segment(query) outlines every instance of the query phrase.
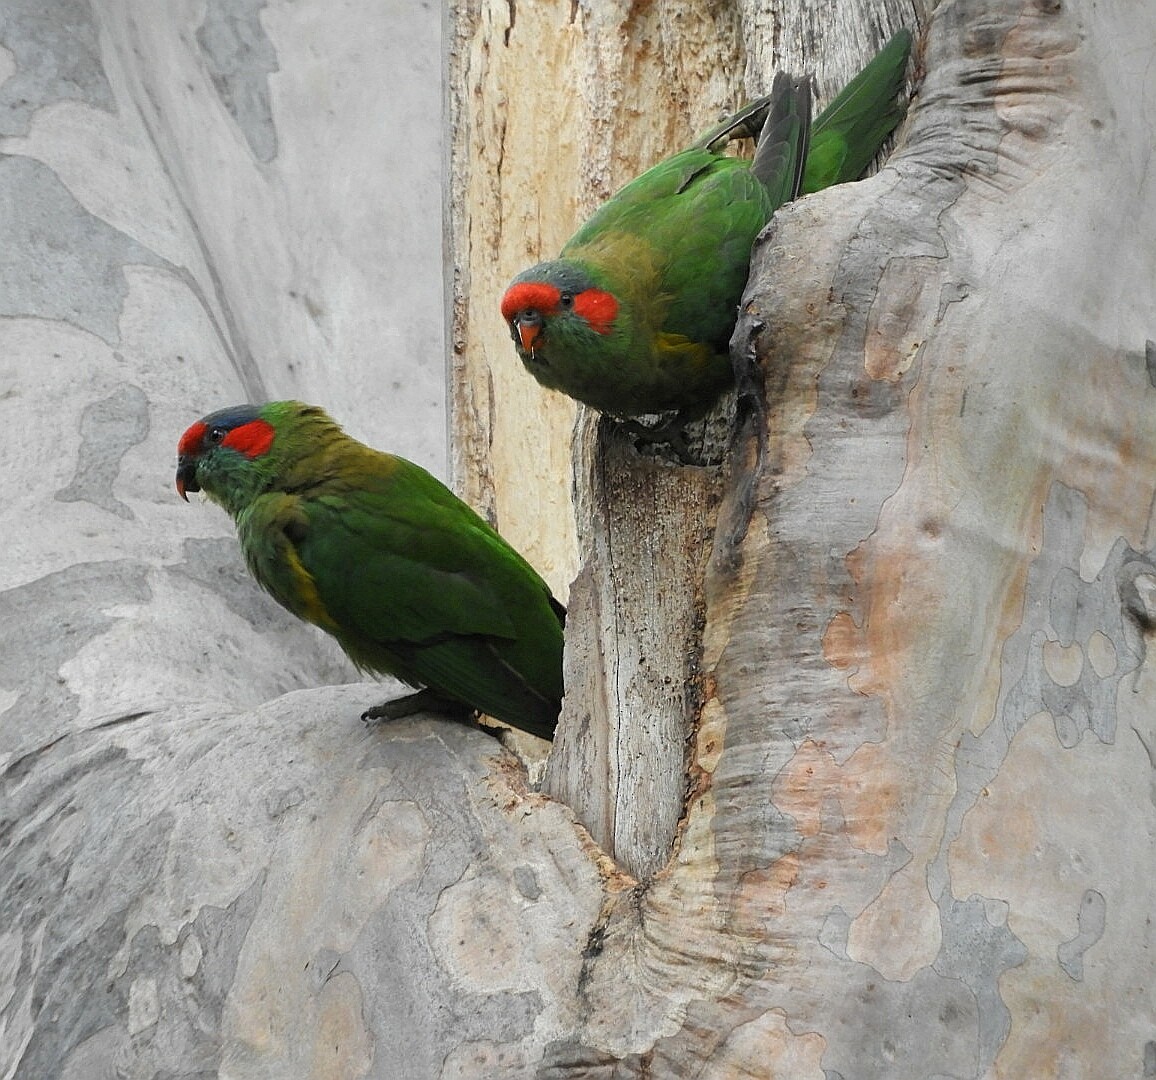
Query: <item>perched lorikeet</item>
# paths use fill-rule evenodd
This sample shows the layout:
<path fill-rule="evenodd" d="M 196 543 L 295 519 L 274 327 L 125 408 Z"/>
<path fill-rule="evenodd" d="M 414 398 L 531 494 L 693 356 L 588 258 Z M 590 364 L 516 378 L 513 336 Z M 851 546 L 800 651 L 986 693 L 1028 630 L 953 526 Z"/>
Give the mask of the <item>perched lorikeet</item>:
<path fill-rule="evenodd" d="M 492 528 L 428 472 L 405 459 L 374 450 L 351 438 L 320 408 L 293 400 L 238 406 L 211 413 L 188 428 L 179 442 L 176 485 L 179 495 L 202 490 L 234 518 L 245 560 L 257 581 L 286 609 L 332 634 L 359 669 L 389 674 L 427 691 L 372 709 L 366 716 L 400 716 L 420 708 L 447 704 L 475 709 L 543 738 L 552 738 L 562 698 L 563 609 L 531 566 Z"/>
<path fill-rule="evenodd" d="M 727 351 L 755 237 L 780 205 L 797 196 L 860 177 L 904 113 L 897 100 L 904 78 L 912 35 L 901 30 L 810 126 L 810 82 L 777 75 L 770 97 L 757 101 L 685 150 L 657 164 L 611 197 L 566 244 L 557 260 L 539 264 L 516 276 L 500 303 L 520 358 L 539 382 L 613 415 L 635 416 L 677 409 L 687 418 L 705 413 L 733 378 Z M 765 116 L 753 162 L 721 154 L 727 139 L 749 135 Z"/>

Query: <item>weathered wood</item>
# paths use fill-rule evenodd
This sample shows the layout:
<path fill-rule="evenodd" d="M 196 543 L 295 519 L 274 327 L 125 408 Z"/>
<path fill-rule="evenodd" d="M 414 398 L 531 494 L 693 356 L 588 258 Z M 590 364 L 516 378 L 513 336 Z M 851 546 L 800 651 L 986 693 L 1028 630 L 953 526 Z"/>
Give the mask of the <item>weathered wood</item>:
<path fill-rule="evenodd" d="M 512 277 L 527 266 L 554 255 L 585 218 L 622 185 L 755 95 L 768 92 L 776 69 L 815 73 L 819 105 L 836 92 L 892 30 L 926 11 L 924 0 L 873 0 L 869 3 L 718 4 L 710 0 L 666 0 L 641 5 L 619 0 L 590 4 L 510 4 L 503 0 L 459 0 L 451 7 L 448 48 L 451 182 L 446 202 L 451 252 L 452 462 L 456 488 L 474 505 L 482 507 L 563 596 L 581 565 L 570 470 L 576 411 L 570 399 L 544 390 L 521 368 L 498 310 L 498 301 Z"/>
<path fill-rule="evenodd" d="M 877 180 L 810 199 L 783 214 L 760 248 L 736 346 L 757 365 L 742 372 L 746 421 L 706 583 L 705 704 L 693 751 L 692 790 L 674 861 L 651 881 L 609 899 L 583 979 L 584 1028 L 548 1051 L 550 1075 L 675 1075 L 980 1076 L 1058 1075 L 1066 1068 L 1128 1073 L 1154 1056 L 1132 988 L 1152 985 L 1144 905 L 1131 902 L 1134 867 L 1152 867 L 1151 723 L 1135 721 L 1147 685 L 1145 597 L 1153 563 L 1152 380 L 1145 360 L 1152 252 L 1114 266 L 1103 252 L 1151 229 L 1142 160 L 1118 153 L 1141 131 L 1118 86 L 1141 86 L 1141 73 L 1113 71 L 1110 102 L 1097 74 L 1124 14 L 1046 6 L 952 3 L 936 14 L 922 93 L 903 154 Z M 1102 995 L 1134 1038 L 1127 1047 L 1104 1040 Z M 582 573 L 620 584 L 630 569 L 613 560 Z M 581 607 L 577 618 L 614 624 L 604 607 Z M 575 690 L 614 698 L 603 679 Z M 1095 778 L 1106 774 L 1113 789 L 1109 807 Z M 1094 194 L 1127 188 L 1122 204 Z"/>
<path fill-rule="evenodd" d="M 688 742 L 700 702 L 699 669 L 705 604 L 702 585 L 721 488 L 721 468 L 676 465 L 639 453 L 617 423 L 605 419 L 598 423 L 593 452 L 584 459 L 590 472 L 578 478 L 579 518 L 593 527 L 584 529 L 583 569 L 572 587 L 567 644 L 567 696 L 558 738 L 548 760 L 543 791 L 572 807 L 593 836 L 629 873 L 644 880 L 668 861 L 686 799 Z"/>
<path fill-rule="evenodd" d="M 450 231 L 455 285 L 451 337 L 454 345 L 453 412 L 455 483 L 471 503 L 486 507 L 502 530 L 563 597 L 580 565 L 572 499 L 571 445 L 576 413 L 570 399 L 545 391 L 522 369 L 497 306 L 503 291 L 517 271 L 556 252 L 590 212 L 639 171 L 674 150 L 744 99 L 740 8 L 701 0 L 673 0 L 641 5 L 617 1 L 587 5 L 509 4 L 496 0 L 470 0 L 454 7 L 450 65 L 451 158 Z M 774 71 L 755 81 L 765 91 Z"/>
<path fill-rule="evenodd" d="M 669 858 L 688 783 L 682 766 L 697 707 L 705 540 L 717 507 L 722 468 L 682 470 L 633 453 L 589 421 L 574 426 L 574 408 L 558 395 L 544 391 L 521 369 L 495 301 L 517 270 L 555 252 L 585 215 L 630 178 L 755 93 L 766 91 L 777 67 L 810 70 L 812 55 L 821 57 L 828 83 L 843 85 L 887 34 L 871 28 L 866 11 L 847 19 L 845 53 L 801 21 L 786 35 L 744 37 L 733 11 L 672 0 L 642 7 L 607 5 L 575 9 L 564 31 L 552 23 L 560 14 L 547 6 L 513 9 L 474 4 L 461 8 L 452 61 L 455 176 L 451 218 L 458 259 L 454 314 L 456 475 L 470 499 L 487 506 L 504 531 L 584 614 L 569 625 L 566 721 L 543 788 L 571 805 L 599 842 L 631 872 L 646 877 Z M 565 471 L 573 431 L 576 552 Z M 899 26 L 892 6 L 882 5 L 874 16 L 882 26 Z M 542 79 L 544 42 L 551 42 L 550 79 Z M 548 131 L 552 135 L 549 154 L 533 152 Z M 473 93 L 482 81 L 495 95 Z M 858 50 L 856 38 L 875 37 Z"/>
<path fill-rule="evenodd" d="M 497 524 L 562 595 L 594 620 L 570 619 L 568 728 L 548 769 L 545 789 L 572 804 L 593 835 L 633 873 L 646 876 L 669 856 L 686 789 L 685 757 L 696 687 L 704 537 L 717 496 L 717 478 L 642 463 L 636 472 L 629 451 L 605 455 L 588 441 L 570 466 L 576 412 L 567 398 L 543 391 L 521 367 L 497 309 L 498 298 L 515 272 L 557 251 L 585 216 L 641 169 L 678 147 L 744 99 L 739 10 L 691 0 L 668 0 L 659 5 L 601 4 L 573 8 L 472 2 L 458 6 L 451 56 L 451 115 L 454 134 L 450 237 L 456 251 L 453 329 L 454 353 L 455 479 L 471 502 L 488 507 Z M 609 544 L 634 567 L 623 579 L 607 577 Z M 602 521 L 605 531 L 573 527 L 575 510 L 581 522 Z M 581 565 L 594 567 L 574 592 L 570 584 Z"/>

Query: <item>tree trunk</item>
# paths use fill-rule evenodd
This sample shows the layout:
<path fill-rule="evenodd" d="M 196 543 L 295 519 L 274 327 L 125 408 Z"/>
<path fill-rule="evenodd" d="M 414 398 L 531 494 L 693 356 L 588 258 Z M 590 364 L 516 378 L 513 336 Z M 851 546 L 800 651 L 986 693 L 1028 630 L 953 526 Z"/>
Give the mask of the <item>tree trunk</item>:
<path fill-rule="evenodd" d="M 1156 990 L 1148 885 L 1156 866 L 1156 674 L 1145 650 L 1156 626 L 1156 251 L 1146 102 L 1156 98 L 1156 11 L 1141 3 L 945 0 L 931 12 L 917 58 L 917 95 L 896 152 L 877 177 L 809 197 L 780 211 L 757 245 L 736 331 L 733 437 L 720 464 L 689 468 L 639 456 L 612 423 L 579 417 L 570 532 L 570 407 L 522 373 L 495 309 L 509 275 L 560 245 L 587 209 L 784 68 L 817 69 L 826 96 L 900 23 L 899 7 L 680 3 L 461 6 L 451 27 L 454 470 L 459 484 L 561 589 L 578 567 L 567 628 L 567 701 L 544 789 L 533 792 L 519 763 L 488 737 L 428 717 L 366 729 L 356 717 L 388 689 L 357 684 L 326 641 L 291 624 L 244 576 L 223 514 L 181 504 L 171 492 L 172 444 L 195 415 L 258 391 L 312 395 L 372 443 L 399 450 L 372 411 L 387 375 L 349 344 L 388 319 L 342 177 L 374 176 L 315 154 L 321 133 L 340 151 L 355 137 L 325 123 L 366 114 L 354 64 L 388 39 L 377 7 L 266 6 L 142 7 L 66 3 L 70 32 L 44 38 L 61 74 L 49 80 L 24 41 L 49 32 L 32 14 L 8 21 L 0 68 L 11 120 L 0 161 L 11 196 L 1 265 L 6 479 L 0 760 L 0 1077 L 588 1077 L 995 1078 L 1156 1076 Z M 231 75 L 218 23 L 241 35 L 248 82 Z"/>

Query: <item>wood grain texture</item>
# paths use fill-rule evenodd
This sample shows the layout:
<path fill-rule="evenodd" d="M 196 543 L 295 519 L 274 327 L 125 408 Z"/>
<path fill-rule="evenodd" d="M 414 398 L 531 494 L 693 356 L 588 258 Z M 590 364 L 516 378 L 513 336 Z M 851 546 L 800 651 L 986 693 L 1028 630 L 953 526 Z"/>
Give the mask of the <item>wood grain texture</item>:
<path fill-rule="evenodd" d="M 584 531 L 583 571 L 572 587 L 567 648 L 567 696 L 558 737 L 547 765 L 543 791 L 572 807 L 594 838 L 634 877 L 646 879 L 668 861 L 686 799 L 688 742 L 701 700 L 700 667 L 704 603 L 702 584 L 723 479 L 719 467 L 677 466 L 639 453 L 614 422 L 594 420 L 593 450 L 585 459 L 591 472 L 578 480 L 580 519 L 598 525 Z"/>

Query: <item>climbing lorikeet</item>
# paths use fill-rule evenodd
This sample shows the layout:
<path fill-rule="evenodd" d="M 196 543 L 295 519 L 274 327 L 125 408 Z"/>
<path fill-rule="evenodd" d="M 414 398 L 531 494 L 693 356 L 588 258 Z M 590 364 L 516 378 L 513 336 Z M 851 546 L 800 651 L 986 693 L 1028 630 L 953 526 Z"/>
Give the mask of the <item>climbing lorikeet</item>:
<path fill-rule="evenodd" d="M 286 609 L 332 634 L 359 669 L 391 675 L 427 691 L 372 709 L 366 716 L 399 716 L 423 707 L 472 708 L 546 739 L 553 736 L 562 696 L 563 610 L 538 574 L 499 534 L 428 472 L 405 459 L 374 450 L 351 438 L 320 408 L 291 400 L 239 406 L 212 413 L 190 426 L 179 441 L 176 485 L 179 495 L 202 490 L 234 518 L 245 560 L 257 581 Z"/>
<path fill-rule="evenodd" d="M 777 75 L 769 97 L 757 101 L 685 150 L 655 165 L 610 198 L 566 244 L 557 260 L 536 265 L 516 277 L 500 303 L 520 358 L 539 382 L 613 415 L 635 416 L 676 409 L 687 418 L 705 413 L 733 378 L 727 347 L 746 280 L 753 241 L 777 208 L 794 197 L 860 177 L 904 113 L 897 100 L 904 81 L 912 34 L 901 30 L 811 125 L 809 81 Z M 752 162 L 720 153 L 728 139 L 750 135 L 764 119 Z"/>

